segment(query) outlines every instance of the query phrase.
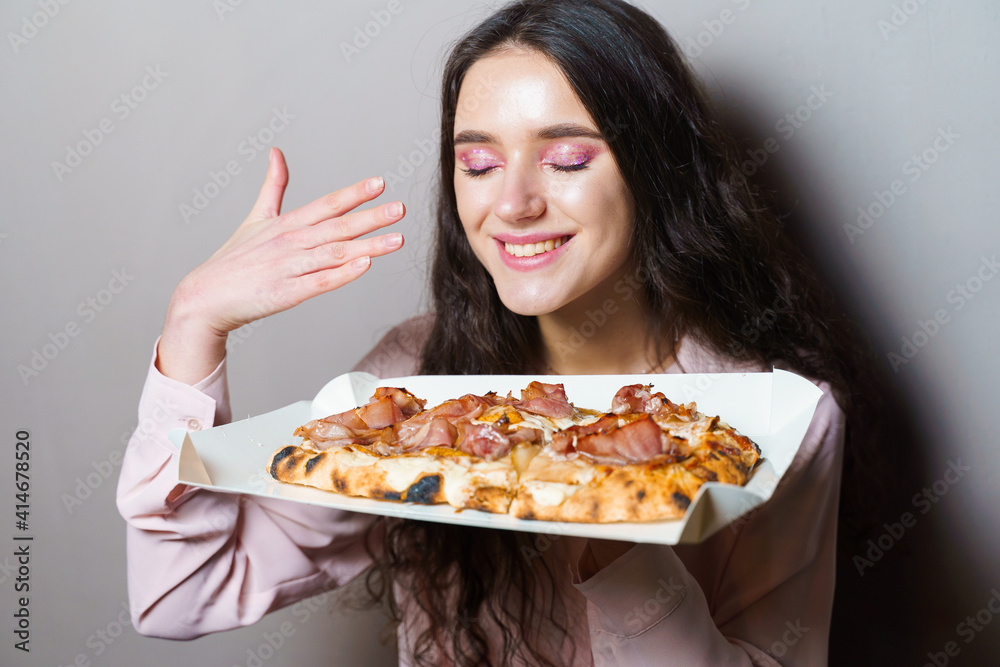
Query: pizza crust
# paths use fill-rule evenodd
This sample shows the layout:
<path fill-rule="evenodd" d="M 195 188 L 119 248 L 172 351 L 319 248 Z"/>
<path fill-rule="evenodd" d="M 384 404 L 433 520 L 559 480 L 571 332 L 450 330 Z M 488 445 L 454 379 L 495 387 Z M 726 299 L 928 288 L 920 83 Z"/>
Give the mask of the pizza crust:
<path fill-rule="evenodd" d="M 338 447 L 319 451 L 306 439 L 301 446 L 287 446 L 274 453 L 269 470 L 271 476 L 280 481 L 318 488 L 347 495 L 420 504 L 435 504 L 446 503 L 460 509 L 475 509 L 496 513 L 507 513 L 515 490 L 517 477 L 510 457 L 490 461 L 459 453 L 436 454 L 428 451 L 389 457 L 375 455 L 359 446 Z"/>
<path fill-rule="evenodd" d="M 519 518 L 536 520 L 593 523 L 640 522 L 681 518 L 698 490 L 704 481 L 681 464 L 672 462 L 634 464 L 618 466 L 591 463 L 581 458 L 573 460 L 560 460 L 548 452 L 544 452 L 535 458 L 522 476 L 510 513 Z"/>

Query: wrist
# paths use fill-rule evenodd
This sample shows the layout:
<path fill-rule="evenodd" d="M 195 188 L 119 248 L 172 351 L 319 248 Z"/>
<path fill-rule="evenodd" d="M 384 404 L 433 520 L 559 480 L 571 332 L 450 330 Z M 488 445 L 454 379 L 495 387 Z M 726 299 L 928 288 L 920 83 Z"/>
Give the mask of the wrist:
<path fill-rule="evenodd" d="M 189 384 L 195 384 L 209 375 L 225 357 L 228 334 L 212 326 L 195 312 L 175 293 L 168 308 L 157 351 L 156 366 L 164 376 Z"/>

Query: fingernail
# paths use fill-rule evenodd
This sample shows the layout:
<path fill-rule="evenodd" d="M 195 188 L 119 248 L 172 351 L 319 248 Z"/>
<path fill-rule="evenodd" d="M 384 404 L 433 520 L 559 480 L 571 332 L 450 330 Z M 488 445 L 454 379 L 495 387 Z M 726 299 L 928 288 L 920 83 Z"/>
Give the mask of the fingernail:
<path fill-rule="evenodd" d="M 374 177 L 367 180 L 365 186 L 367 191 L 373 194 L 379 191 L 383 184 L 383 179 L 380 177 Z"/>
<path fill-rule="evenodd" d="M 364 269 L 369 265 L 371 261 L 370 257 L 366 256 L 355 259 L 352 262 L 352 267 L 356 269 Z"/>
<path fill-rule="evenodd" d="M 388 208 L 388 213 L 391 217 L 395 217 L 403 215 L 403 206 L 401 202 L 395 202 L 390 204 Z"/>
<path fill-rule="evenodd" d="M 385 243 L 386 247 L 390 248 L 394 248 L 398 247 L 402 245 L 403 239 L 402 234 L 396 233 L 386 235 L 385 239 Z"/>

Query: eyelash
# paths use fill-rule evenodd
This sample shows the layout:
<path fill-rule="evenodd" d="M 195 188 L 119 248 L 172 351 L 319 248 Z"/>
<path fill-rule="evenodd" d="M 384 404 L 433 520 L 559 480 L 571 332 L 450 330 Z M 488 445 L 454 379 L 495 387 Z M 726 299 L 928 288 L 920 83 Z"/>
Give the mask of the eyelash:
<path fill-rule="evenodd" d="M 472 178 L 476 178 L 484 175 L 493 170 L 496 167 L 492 166 L 486 168 L 480 169 L 464 168 L 460 170 L 465 173 L 465 174 Z"/>
<path fill-rule="evenodd" d="M 574 165 L 564 165 L 550 164 L 556 171 L 564 173 L 580 171 L 589 167 L 589 161 Z M 477 178 L 485 175 L 497 167 L 491 166 L 481 169 L 477 169 L 467 168 L 461 169 L 466 175 L 472 178 Z"/>

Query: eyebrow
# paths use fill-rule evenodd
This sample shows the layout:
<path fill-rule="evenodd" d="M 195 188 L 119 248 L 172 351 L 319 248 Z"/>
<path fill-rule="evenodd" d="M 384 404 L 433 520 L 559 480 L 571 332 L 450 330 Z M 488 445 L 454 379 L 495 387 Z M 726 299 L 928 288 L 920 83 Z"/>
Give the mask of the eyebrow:
<path fill-rule="evenodd" d="M 569 123 L 565 123 L 548 126 L 537 130 L 533 135 L 538 139 L 556 139 L 570 137 L 579 137 L 603 140 L 603 135 L 599 132 L 577 124 Z M 497 137 L 489 133 L 475 130 L 464 130 L 455 135 L 454 145 L 465 143 L 491 143 L 496 144 L 500 143 Z"/>

